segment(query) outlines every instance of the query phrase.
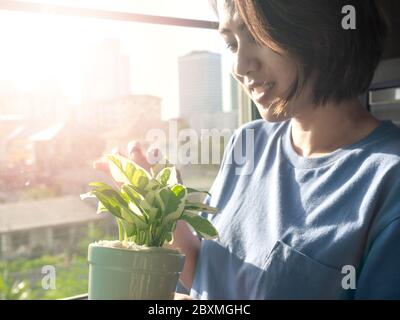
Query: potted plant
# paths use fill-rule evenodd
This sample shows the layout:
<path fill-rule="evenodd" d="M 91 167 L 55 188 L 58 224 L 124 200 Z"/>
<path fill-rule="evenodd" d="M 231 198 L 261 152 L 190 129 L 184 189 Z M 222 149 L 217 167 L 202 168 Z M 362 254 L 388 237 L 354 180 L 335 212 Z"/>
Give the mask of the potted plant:
<path fill-rule="evenodd" d="M 88 250 L 89 272 L 89 299 L 173 299 L 175 290 L 184 262 L 184 255 L 178 251 L 162 247 L 166 243 L 172 241 L 174 231 L 178 220 L 185 220 L 202 238 L 211 239 L 218 237 L 217 231 L 208 220 L 198 215 L 199 211 L 215 213 L 216 209 L 200 202 L 191 201 L 191 194 L 205 192 L 186 187 L 178 182 L 176 168 L 170 165 L 162 166 L 152 166 L 150 173 L 131 160 L 120 155 L 106 155 L 112 177 L 117 184 L 116 188 L 101 182 L 94 182 L 89 184 L 92 188 L 91 192 L 81 195 L 82 200 L 92 196 L 99 200 L 97 213 L 109 212 L 115 217 L 119 231 L 119 240 L 113 241 L 101 241 L 90 244 Z"/>

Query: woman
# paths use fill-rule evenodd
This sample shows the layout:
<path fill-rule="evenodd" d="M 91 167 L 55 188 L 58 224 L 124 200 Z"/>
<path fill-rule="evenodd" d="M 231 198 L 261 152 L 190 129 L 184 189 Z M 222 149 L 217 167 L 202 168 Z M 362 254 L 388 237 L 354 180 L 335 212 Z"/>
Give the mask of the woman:
<path fill-rule="evenodd" d="M 219 17 L 219 30 L 231 52 L 233 63 L 232 72 L 256 104 L 262 119 L 248 123 L 236 130 L 227 145 L 220 171 L 211 189 L 207 202 L 220 210 L 210 219 L 221 234 L 218 241 L 199 241 L 182 222 L 176 230 L 174 246 L 180 248 L 188 257 L 181 279 L 194 299 L 311 299 L 400 298 L 400 130 L 391 121 L 379 121 L 366 111 L 357 98 L 369 85 L 383 49 L 385 26 L 373 1 L 257 0 L 213 1 Z M 235 149 L 241 145 L 248 134 L 254 135 L 254 146 L 247 155 L 246 164 L 235 164 Z M 356 29 L 342 29 L 342 6 L 351 4 L 356 9 Z M 133 157 L 144 165 L 146 161 L 139 148 L 134 148 Z"/>

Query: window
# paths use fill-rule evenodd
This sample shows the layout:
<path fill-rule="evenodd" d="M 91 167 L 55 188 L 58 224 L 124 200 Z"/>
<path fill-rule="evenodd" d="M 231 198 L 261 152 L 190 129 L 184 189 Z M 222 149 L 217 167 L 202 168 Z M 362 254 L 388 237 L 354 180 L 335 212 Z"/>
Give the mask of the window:
<path fill-rule="evenodd" d="M 92 169 L 92 162 L 116 146 L 125 149 L 129 141 L 137 140 L 145 147 L 160 147 L 171 162 L 177 164 L 187 186 L 208 190 L 217 174 L 225 143 L 238 125 L 238 118 L 247 121 L 251 119 L 240 107 L 246 100 L 228 71 L 229 62 L 224 53 L 224 45 L 210 23 L 202 22 L 203 28 L 192 28 L 186 19 L 182 26 L 160 25 L 151 17 L 152 23 L 137 23 L 132 17 L 115 12 L 142 13 L 179 18 L 213 20 L 207 1 L 196 1 L 196 8 L 188 1 L 160 1 L 31 1 L 29 6 L 6 8 L 0 6 L 0 31 L 0 39 L 3 48 L 0 53 L 0 228 L 3 249 L 9 247 L 5 235 L 22 226 L 27 230 L 20 234 L 21 238 L 12 240 L 12 245 L 24 243 L 28 245 L 26 255 L 7 258 L 7 266 L 18 279 L 30 282 L 30 298 L 47 299 L 63 298 L 85 293 L 87 289 L 87 244 L 97 239 L 116 237 L 116 228 L 111 217 L 96 215 L 96 203 L 80 201 L 79 195 L 87 190 L 90 181 L 105 181 L 108 177 Z M 45 290 L 41 287 L 40 268 L 45 265 L 54 265 L 57 271 L 57 290 Z M 37 14 L 35 10 L 37 3 L 69 6 L 69 15 Z M 98 10 L 109 13 L 111 18 L 106 20 Z M 167 20 L 173 24 L 182 20 Z"/>
<path fill-rule="evenodd" d="M 29 240 L 29 234 L 24 232 L 16 232 L 11 235 L 12 247 L 12 248 L 14 255 L 16 254 L 20 255 L 24 255 L 28 252 Z"/>

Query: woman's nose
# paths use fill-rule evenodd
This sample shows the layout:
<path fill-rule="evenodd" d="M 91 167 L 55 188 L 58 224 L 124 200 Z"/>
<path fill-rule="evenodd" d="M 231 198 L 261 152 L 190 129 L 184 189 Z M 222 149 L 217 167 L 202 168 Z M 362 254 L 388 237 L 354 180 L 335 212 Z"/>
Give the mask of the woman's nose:
<path fill-rule="evenodd" d="M 249 75 L 254 72 L 258 71 L 261 67 L 261 64 L 259 60 L 249 52 L 247 52 L 246 48 L 240 48 L 234 58 L 232 72 L 238 77 L 244 77 Z"/>

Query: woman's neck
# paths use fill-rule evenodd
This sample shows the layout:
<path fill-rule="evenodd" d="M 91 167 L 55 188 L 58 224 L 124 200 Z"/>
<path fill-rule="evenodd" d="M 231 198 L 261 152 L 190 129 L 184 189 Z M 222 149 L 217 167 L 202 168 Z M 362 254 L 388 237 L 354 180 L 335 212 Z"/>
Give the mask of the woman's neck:
<path fill-rule="evenodd" d="M 339 104 L 335 104 L 331 103 L 311 110 L 306 110 L 302 113 L 291 118 L 292 130 L 292 143 L 295 150 L 300 156 L 313 158 L 328 154 L 340 148 L 358 141 L 366 136 L 370 133 L 379 125 L 379 121 L 368 112 L 356 98 Z"/>

